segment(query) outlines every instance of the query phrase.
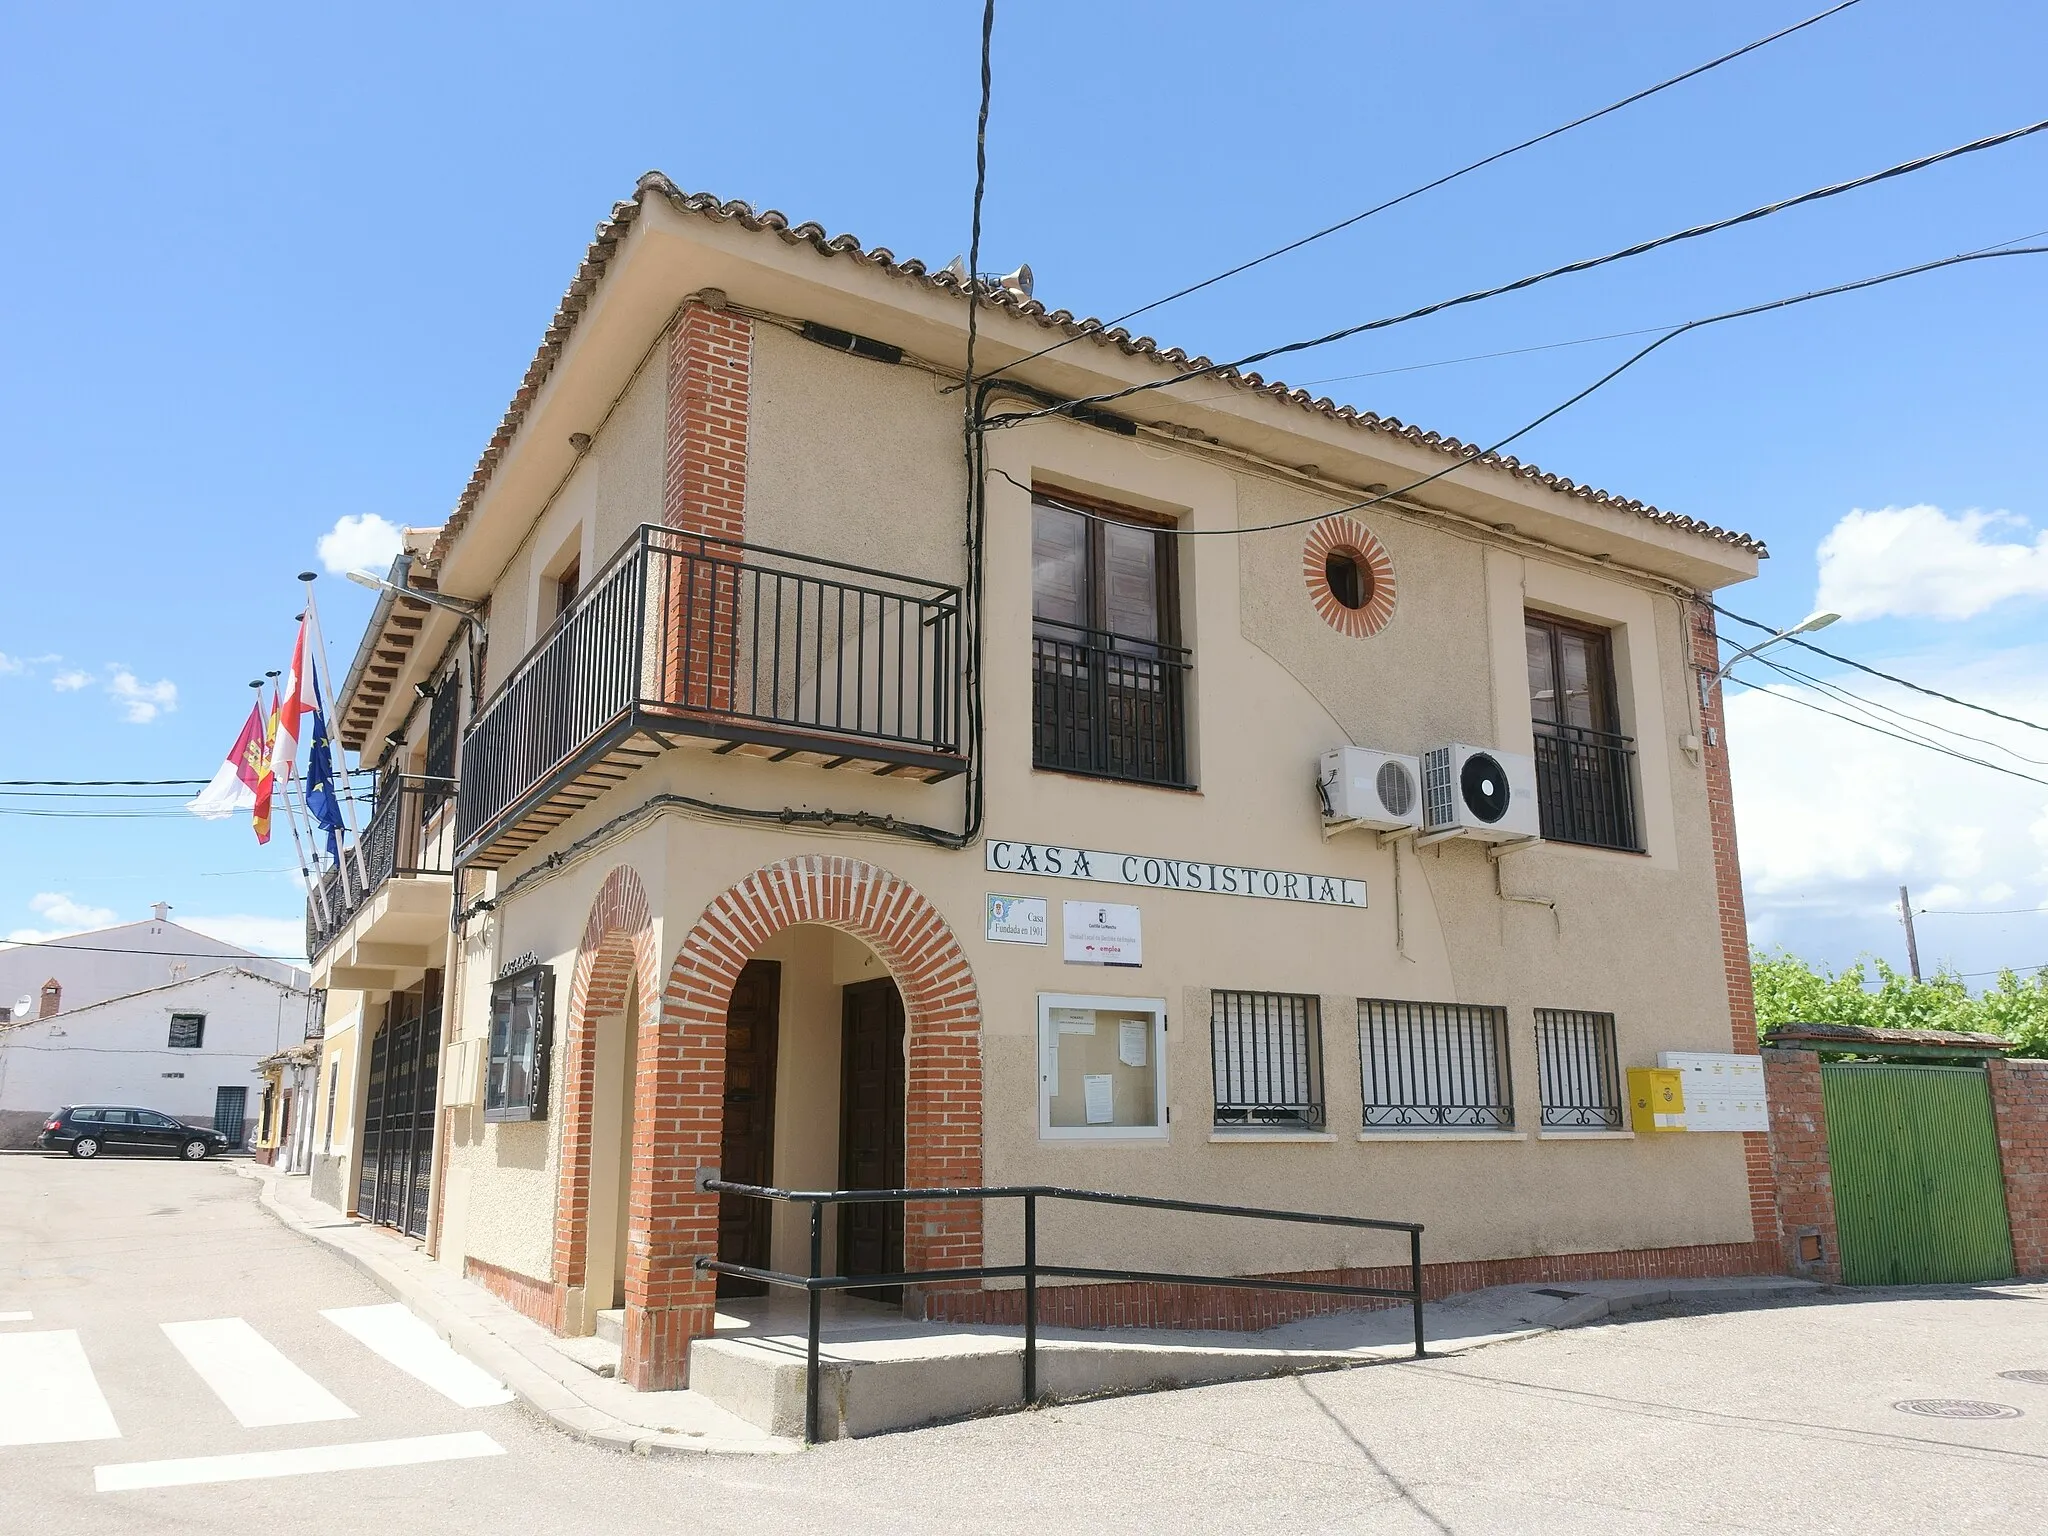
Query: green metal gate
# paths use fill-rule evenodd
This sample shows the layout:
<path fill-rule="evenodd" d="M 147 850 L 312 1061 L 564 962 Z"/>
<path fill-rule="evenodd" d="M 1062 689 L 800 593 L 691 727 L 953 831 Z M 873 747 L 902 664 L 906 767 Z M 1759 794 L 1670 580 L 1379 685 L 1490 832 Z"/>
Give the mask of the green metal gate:
<path fill-rule="evenodd" d="M 1820 1067 L 1843 1282 L 1868 1285 L 1974 1282 L 2010 1278 L 2014 1268 L 2001 1165 L 1986 1075 L 1980 1067 L 1839 1063 Z"/>

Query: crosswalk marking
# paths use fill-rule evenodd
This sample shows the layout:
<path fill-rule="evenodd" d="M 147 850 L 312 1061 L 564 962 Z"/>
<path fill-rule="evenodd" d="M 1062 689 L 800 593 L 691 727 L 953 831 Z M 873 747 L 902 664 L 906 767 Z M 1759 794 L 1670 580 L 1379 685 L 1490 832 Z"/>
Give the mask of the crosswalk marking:
<path fill-rule="evenodd" d="M 30 1311 L 0 1311 L 0 1323 L 15 1323 L 33 1321 L 33 1315 Z"/>
<path fill-rule="evenodd" d="M 357 1414 L 288 1359 L 240 1317 L 161 1324 L 163 1332 L 242 1425 L 253 1428 L 354 1418 Z"/>
<path fill-rule="evenodd" d="M 402 1303 L 326 1309 L 321 1314 L 387 1361 L 463 1407 L 493 1406 L 513 1401 L 515 1395 L 489 1374 L 462 1357 Z"/>
<path fill-rule="evenodd" d="M 0 1447 L 120 1438 L 120 1430 L 94 1376 L 75 1330 L 0 1334 Z"/>
<path fill-rule="evenodd" d="M 505 1449 L 482 1431 L 443 1435 L 161 1461 L 103 1465 L 94 1468 L 95 1491 L 105 1492 L 217 1483 L 324 1472 L 398 1466 L 502 1455 Z"/>

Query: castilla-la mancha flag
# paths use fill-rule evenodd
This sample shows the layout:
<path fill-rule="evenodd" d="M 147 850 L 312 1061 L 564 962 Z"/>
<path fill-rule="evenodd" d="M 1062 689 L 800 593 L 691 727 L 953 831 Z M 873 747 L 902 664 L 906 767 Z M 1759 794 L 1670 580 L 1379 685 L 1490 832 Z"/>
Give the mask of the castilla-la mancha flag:
<path fill-rule="evenodd" d="M 227 758 L 204 790 L 188 804 L 188 809 L 205 819 L 221 819 L 239 810 L 256 808 L 259 802 L 258 787 L 268 763 L 269 751 L 266 728 L 259 701 L 252 706 L 250 715 Z M 259 829 L 259 841 L 263 841 L 268 828 Z"/>

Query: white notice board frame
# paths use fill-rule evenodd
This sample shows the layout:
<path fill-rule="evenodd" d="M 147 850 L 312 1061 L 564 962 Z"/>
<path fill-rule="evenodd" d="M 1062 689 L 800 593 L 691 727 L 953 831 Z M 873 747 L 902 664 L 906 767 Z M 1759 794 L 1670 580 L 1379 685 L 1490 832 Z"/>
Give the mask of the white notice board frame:
<path fill-rule="evenodd" d="M 1170 1133 L 1169 1077 L 1166 1050 L 1168 1020 L 1166 999 L 1085 994 L 1041 993 L 1037 995 L 1039 1092 L 1038 1134 L 1042 1141 L 1155 1141 L 1167 1139 Z M 1127 1126 L 1106 1125 L 1054 1126 L 1051 1122 L 1051 1103 L 1056 1082 L 1058 1035 L 1051 1022 L 1054 1009 L 1101 1010 L 1124 1014 L 1145 1014 L 1151 1016 L 1151 1057 L 1154 1087 L 1154 1124 Z"/>

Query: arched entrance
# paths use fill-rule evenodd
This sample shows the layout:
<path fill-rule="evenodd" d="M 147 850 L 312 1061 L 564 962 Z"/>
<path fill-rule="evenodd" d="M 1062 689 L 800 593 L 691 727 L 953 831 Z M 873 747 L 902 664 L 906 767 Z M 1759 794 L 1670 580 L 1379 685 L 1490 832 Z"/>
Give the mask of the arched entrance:
<path fill-rule="evenodd" d="M 622 1375 L 642 1391 L 685 1385 L 689 1342 L 712 1328 L 715 1286 L 693 1261 L 719 1249 L 719 1200 L 695 1189 L 696 1169 L 720 1165 L 727 1089 L 728 1016 L 742 973 L 764 945 L 793 925 L 823 925 L 861 939 L 886 968 L 903 1002 L 904 1181 L 918 1187 L 979 1184 L 982 1164 L 982 1068 L 978 993 L 965 954 L 936 907 L 889 871 L 849 857 L 806 855 L 765 866 L 711 902 L 678 950 L 656 1020 L 642 1010 Z M 979 1264 L 983 1247 L 979 1204 L 919 1207 L 903 1239 L 904 1261 L 909 1269 Z"/>
<path fill-rule="evenodd" d="M 611 870 L 592 903 L 580 943 L 570 996 L 563 1054 L 561 1168 L 553 1263 L 557 1330 L 572 1335 L 592 1332 L 596 1313 L 622 1301 L 631 1129 L 636 1093 L 635 1055 L 640 1038 L 658 1017 L 659 965 L 644 887 L 634 869 L 623 865 Z"/>

